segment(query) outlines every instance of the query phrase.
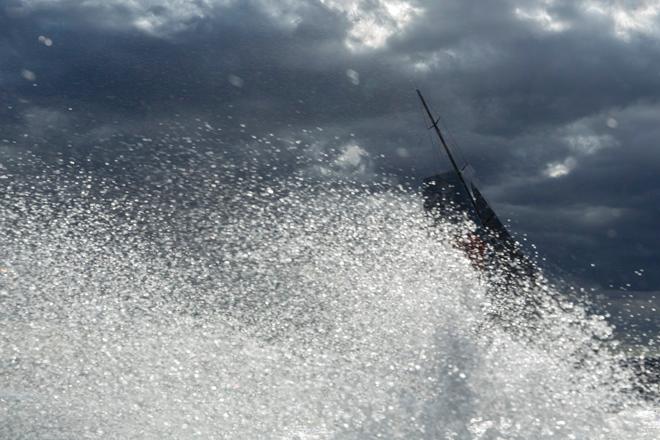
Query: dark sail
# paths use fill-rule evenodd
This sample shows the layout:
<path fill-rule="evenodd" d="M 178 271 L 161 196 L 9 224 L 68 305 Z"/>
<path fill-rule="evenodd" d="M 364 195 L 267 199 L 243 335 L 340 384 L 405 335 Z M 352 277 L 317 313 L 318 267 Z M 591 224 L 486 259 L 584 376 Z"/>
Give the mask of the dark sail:
<path fill-rule="evenodd" d="M 432 212 L 436 215 L 450 218 L 455 221 L 461 218 L 468 218 L 475 222 L 479 222 L 478 214 L 470 202 L 469 197 L 458 178 L 454 172 L 447 172 L 424 179 L 423 184 L 424 207 L 427 212 Z"/>
<path fill-rule="evenodd" d="M 475 200 L 479 218 L 482 226 L 488 229 L 500 239 L 508 241 L 513 241 L 512 237 L 485 199 L 476 187 L 472 183 L 471 187 Z"/>
<path fill-rule="evenodd" d="M 456 162 L 425 100 L 418 89 L 417 92 L 435 131 L 452 165 L 453 170 L 424 179 L 423 184 L 424 209 L 437 220 L 458 223 L 470 220 L 475 227 L 475 231 L 456 239 L 457 246 L 465 250 L 478 267 L 496 274 L 492 278 L 504 279 L 509 283 L 512 277 L 535 278 L 539 272 L 535 264 L 525 255 L 472 180 L 467 178 Z"/>
<path fill-rule="evenodd" d="M 451 171 L 424 179 L 424 206 L 427 211 L 435 211 L 440 214 L 454 218 L 458 213 L 464 213 L 463 217 L 470 219 L 477 225 L 488 230 L 490 234 L 511 244 L 515 242 L 505 227 L 476 186 L 471 182 L 464 178 L 471 193 L 466 191 L 456 173 Z M 472 196 L 474 203 L 469 200 Z"/>

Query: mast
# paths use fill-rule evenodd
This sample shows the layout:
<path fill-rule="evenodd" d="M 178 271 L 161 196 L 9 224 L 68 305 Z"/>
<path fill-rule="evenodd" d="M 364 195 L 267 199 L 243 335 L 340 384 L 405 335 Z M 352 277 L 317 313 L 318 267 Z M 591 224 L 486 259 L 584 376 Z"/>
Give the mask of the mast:
<path fill-rule="evenodd" d="M 420 90 L 416 88 L 416 91 L 421 101 L 423 106 L 433 125 L 432 125 L 446 153 L 449 158 L 454 170 L 462 184 L 478 217 L 482 222 L 481 214 L 471 190 L 470 189 L 451 152 L 443 136 L 437 123 L 438 121 L 434 117 L 423 96 Z"/>

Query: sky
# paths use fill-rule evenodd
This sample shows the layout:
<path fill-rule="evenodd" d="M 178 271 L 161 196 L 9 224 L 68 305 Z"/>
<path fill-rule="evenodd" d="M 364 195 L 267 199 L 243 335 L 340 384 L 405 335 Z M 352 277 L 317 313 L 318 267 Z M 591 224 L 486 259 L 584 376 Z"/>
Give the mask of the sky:
<path fill-rule="evenodd" d="M 572 0 L 197 0 L 1 0 L 0 5 L 0 164 L 28 150 L 52 160 L 58 155 L 120 154 L 120 139 L 152 140 L 175 128 L 182 138 L 202 126 L 214 128 L 216 135 L 203 141 L 220 149 L 272 135 L 280 143 L 302 143 L 310 154 L 324 154 L 348 176 L 367 181 L 379 173 L 387 172 L 407 181 L 416 181 L 449 167 L 431 138 L 414 89 L 421 88 L 462 159 L 471 162 L 485 194 L 519 239 L 527 239 L 557 272 L 605 295 L 617 296 L 622 287 L 643 299 L 660 290 L 660 147 L 660 1 Z"/>

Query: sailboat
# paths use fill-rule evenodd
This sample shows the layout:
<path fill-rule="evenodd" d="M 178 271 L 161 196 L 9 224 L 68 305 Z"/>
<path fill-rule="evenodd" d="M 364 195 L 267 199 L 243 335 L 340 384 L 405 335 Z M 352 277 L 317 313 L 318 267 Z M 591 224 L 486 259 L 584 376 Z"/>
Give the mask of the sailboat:
<path fill-rule="evenodd" d="M 474 266 L 485 275 L 493 305 L 488 314 L 498 323 L 508 329 L 536 329 L 536 320 L 544 310 L 553 305 L 563 310 L 562 302 L 548 287 L 549 283 L 538 266 L 527 256 L 500 220 L 473 181 L 465 173 L 467 166 L 460 167 L 442 133 L 438 123 L 421 92 L 417 90 L 418 96 L 431 123 L 430 129 L 434 130 L 452 166 L 452 170 L 428 177 L 423 180 L 424 209 L 436 222 L 456 225 L 453 241 L 454 246 L 464 251 Z M 645 399 L 653 401 L 660 399 L 660 357 L 635 356 L 621 361 L 621 366 L 632 371 L 637 378 L 632 388 Z M 542 301 L 539 294 L 546 295 L 550 301 Z"/>
<path fill-rule="evenodd" d="M 424 202 L 424 209 L 435 222 L 453 225 L 452 242 L 453 246 L 463 251 L 475 268 L 484 274 L 493 296 L 498 297 L 503 309 L 507 309 L 515 313 L 534 314 L 539 304 L 538 298 L 534 291 L 545 282 L 541 270 L 523 251 L 520 245 L 511 235 L 477 187 L 473 179 L 466 175 L 467 166 L 460 167 L 438 124 L 439 118 L 435 117 L 420 90 L 416 92 L 431 123 L 429 129 L 433 129 L 452 166 L 452 170 L 423 179 L 422 193 Z"/>

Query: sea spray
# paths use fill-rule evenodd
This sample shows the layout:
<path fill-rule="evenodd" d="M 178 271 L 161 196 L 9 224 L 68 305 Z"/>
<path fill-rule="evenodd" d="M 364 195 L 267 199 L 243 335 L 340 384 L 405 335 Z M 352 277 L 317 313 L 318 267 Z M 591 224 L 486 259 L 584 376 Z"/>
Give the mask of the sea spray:
<path fill-rule="evenodd" d="M 631 392 L 633 380 L 609 345 L 611 330 L 601 317 L 589 315 L 577 305 L 561 304 L 561 293 L 545 285 L 539 295 L 547 300 L 535 326 L 511 315 L 505 327 L 492 318 L 493 303 L 486 280 L 452 244 L 451 235 L 424 216 L 418 194 L 395 186 L 322 182 L 308 172 L 284 178 L 264 178 L 230 162 L 205 160 L 182 166 L 166 166 L 138 186 L 71 166 L 68 173 L 47 172 L 15 179 L 2 196 L 0 267 L 0 436 L 4 438 L 53 439 L 88 438 L 327 438 L 528 439 L 532 438 L 657 439 L 660 433 L 654 405 Z"/>

